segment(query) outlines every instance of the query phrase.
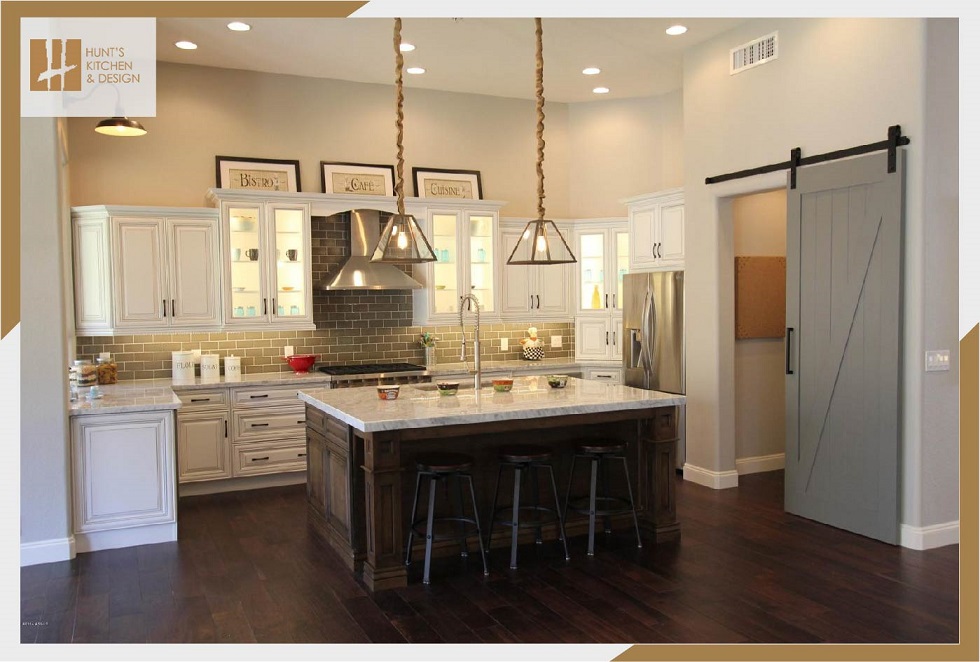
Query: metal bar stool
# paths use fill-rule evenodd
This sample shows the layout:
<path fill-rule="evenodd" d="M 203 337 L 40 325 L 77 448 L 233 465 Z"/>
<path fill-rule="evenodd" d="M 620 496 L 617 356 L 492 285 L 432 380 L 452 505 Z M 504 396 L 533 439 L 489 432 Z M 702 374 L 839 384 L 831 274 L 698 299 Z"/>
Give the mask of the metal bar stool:
<path fill-rule="evenodd" d="M 553 468 L 550 463 L 554 454 L 551 448 L 535 445 L 519 444 L 502 446 L 498 449 L 499 465 L 490 517 L 490 528 L 488 533 L 487 550 L 490 550 L 494 526 L 498 525 L 511 527 L 511 548 L 510 569 L 517 569 L 518 535 L 520 528 L 536 528 L 536 544 L 542 544 L 542 525 L 553 521 L 558 523 L 559 537 L 562 543 L 566 561 L 570 558 L 568 552 L 563 520 Z M 505 467 L 512 467 L 514 471 L 513 499 L 511 504 L 498 508 L 498 495 L 501 475 Z M 538 471 L 546 469 L 549 474 L 554 500 L 554 508 L 539 505 L 539 494 Z M 522 487 L 526 476 L 530 476 L 531 488 L 530 505 L 520 503 Z M 534 517 L 521 522 L 522 511 Z M 509 511 L 511 519 L 503 519 Z"/>
<path fill-rule="evenodd" d="M 478 541 L 485 574 L 489 574 L 479 521 L 471 471 L 474 458 L 460 453 L 439 452 L 419 455 L 416 459 L 417 481 L 411 517 L 405 560 L 405 566 L 411 565 L 414 535 L 426 538 L 423 578 L 423 584 L 429 584 L 432 546 L 433 540 L 457 539 L 461 546 L 461 556 L 468 557 L 466 539 L 472 532 L 467 530 L 468 525 L 475 526 L 475 534 Z M 458 514 L 435 517 L 435 501 L 438 483 L 442 482 L 448 499 L 450 478 L 456 478 L 456 507 Z M 426 517 L 417 519 L 417 510 L 423 477 L 428 477 L 428 511 Z M 464 479 L 468 482 L 473 510 L 473 517 L 467 517 L 463 509 L 463 490 L 462 483 Z M 434 524 L 443 522 L 458 522 L 456 533 L 434 534 Z M 424 531 L 419 528 L 425 523 Z"/>
<path fill-rule="evenodd" d="M 596 516 L 604 517 L 604 529 L 606 533 L 611 533 L 611 516 L 632 512 L 637 539 L 637 548 L 643 548 L 630 481 L 628 465 L 625 455 L 628 446 L 624 442 L 612 441 L 591 440 L 579 444 L 574 455 L 566 493 L 564 516 L 567 520 L 567 510 L 588 515 L 589 521 L 588 556 L 594 555 L 594 544 Z M 570 497 L 576 464 L 579 458 L 588 459 L 591 465 L 590 490 L 588 496 Z M 608 474 L 608 464 L 610 460 L 622 461 L 626 482 L 628 498 L 610 496 Z M 601 494 L 597 493 L 597 485 L 601 481 Z"/>

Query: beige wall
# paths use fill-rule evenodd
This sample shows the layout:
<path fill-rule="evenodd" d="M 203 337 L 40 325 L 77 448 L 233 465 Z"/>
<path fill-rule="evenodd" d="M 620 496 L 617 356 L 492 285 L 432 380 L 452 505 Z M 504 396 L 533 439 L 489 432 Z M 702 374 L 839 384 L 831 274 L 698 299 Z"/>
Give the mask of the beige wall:
<path fill-rule="evenodd" d="M 783 453 L 785 448 L 785 420 L 784 347 L 782 339 L 761 338 L 736 340 L 734 348 L 735 412 L 735 460 Z M 734 255 L 739 256 L 786 256 L 786 194 L 784 189 L 736 198 L 732 205 L 733 219 Z"/>
<path fill-rule="evenodd" d="M 201 206 L 206 188 L 215 186 L 215 155 L 299 159 L 303 191 L 321 192 L 319 165 L 320 160 L 395 164 L 394 92 L 391 86 L 162 63 L 158 64 L 157 117 L 142 120 L 149 134 L 133 141 L 95 134 L 93 118 L 70 119 L 73 204 L 128 204 Z M 405 95 L 405 159 L 406 195 L 412 195 L 411 168 L 415 166 L 481 170 L 484 198 L 508 201 L 503 216 L 531 216 L 536 212 L 535 117 L 533 101 L 441 92 L 407 88 Z M 568 218 L 569 183 L 568 112 L 565 104 L 547 104 L 546 109 L 546 191 L 549 216 Z"/>

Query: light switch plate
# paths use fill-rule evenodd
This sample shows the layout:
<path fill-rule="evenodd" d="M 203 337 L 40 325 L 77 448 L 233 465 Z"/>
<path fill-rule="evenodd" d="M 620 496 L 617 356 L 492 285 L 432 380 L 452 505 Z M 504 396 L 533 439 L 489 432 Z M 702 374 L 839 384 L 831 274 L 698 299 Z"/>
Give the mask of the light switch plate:
<path fill-rule="evenodd" d="M 551 335 L 550 338 L 551 342 L 550 344 L 551 348 L 562 348 L 562 335 Z"/>
<path fill-rule="evenodd" d="M 293 355 L 294 351 L 293 350 L 293 346 L 284 346 L 284 356 L 289 356 Z"/>
<path fill-rule="evenodd" d="M 501 338 L 500 341 L 500 350 L 505 351 L 509 349 L 509 339 L 507 338 Z"/>
<path fill-rule="evenodd" d="M 946 350 L 928 350 L 925 354 L 925 369 L 927 372 L 934 371 L 946 371 L 950 370 L 950 353 L 947 348 Z"/>

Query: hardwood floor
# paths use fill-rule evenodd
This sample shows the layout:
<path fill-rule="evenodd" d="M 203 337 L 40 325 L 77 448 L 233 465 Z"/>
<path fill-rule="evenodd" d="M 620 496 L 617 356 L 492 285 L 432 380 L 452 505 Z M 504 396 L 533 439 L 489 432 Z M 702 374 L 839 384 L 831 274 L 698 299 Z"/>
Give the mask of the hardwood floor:
<path fill-rule="evenodd" d="M 958 545 L 921 553 L 890 546 L 783 513 L 781 471 L 740 477 L 738 489 L 715 491 L 678 480 L 678 510 L 683 532 L 680 542 L 636 548 L 629 528 L 598 539 L 595 558 L 585 556 L 585 538 L 570 539 L 572 561 L 565 563 L 554 544 L 521 548 L 519 571 L 508 571 L 506 551 L 493 551 L 490 577 L 484 578 L 477 555 L 434 561 L 430 588 L 420 584 L 421 562 L 413 564 L 410 587 L 371 595 L 341 565 L 338 558 L 307 531 L 304 485 L 180 499 L 180 542 L 83 554 L 74 560 L 21 569 L 22 642 L 366 642 L 385 643 L 418 642 L 618 642 L 955 642 L 958 638 Z"/>

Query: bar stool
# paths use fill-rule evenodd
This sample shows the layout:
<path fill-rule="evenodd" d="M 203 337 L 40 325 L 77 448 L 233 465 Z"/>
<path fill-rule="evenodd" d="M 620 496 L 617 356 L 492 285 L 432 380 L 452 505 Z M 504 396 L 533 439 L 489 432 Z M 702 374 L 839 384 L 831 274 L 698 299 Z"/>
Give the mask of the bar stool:
<path fill-rule="evenodd" d="M 606 534 L 611 532 L 611 516 L 631 512 L 637 537 L 637 548 L 643 548 L 630 482 L 628 465 L 625 455 L 627 444 L 619 441 L 589 440 L 579 444 L 574 455 L 566 493 L 564 516 L 567 520 L 567 510 L 588 515 L 589 521 L 588 556 L 594 556 L 595 521 L 597 516 L 603 516 Z M 590 460 L 591 473 L 590 490 L 588 496 L 570 497 L 576 464 L 579 458 Z M 622 462 L 627 488 L 628 498 L 610 496 L 608 476 L 608 464 L 610 460 L 618 460 Z M 597 494 L 597 481 L 601 483 L 601 494 Z M 600 503 L 603 507 L 597 508 Z"/>
<path fill-rule="evenodd" d="M 559 537 L 563 545 L 566 561 L 569 557 L 563 521 L 553 468 L 550 463 L 553 456 L 553 450 L 547 447 L 526 444 L 504 445 L 498 449 L 499 466 L 490 516 L 490 528 L 488 534 L 487 549 L 489 554 L 494 526 L 498 524 L 511 528 L 511 548 L 510 569 L 517 569 L 518 534 L 520 529 L 534 527 L 536 531 L 536 544 L 542 544 L 542 524 L 554 521 L 558 523 Z M 513 504 L 497 508 L 501 473 L 507 467 L 514 468 Z M 539 492 L 538 471 L 546 469 L 549 474 L 554 500 L 554 508 L 539 505 Z M 521 505 L 520 501 L 524 478 L 530 475 L 531 486 L 530 505 Z M 521 521 L 521 511 L 535 514 L 531 521 Z M 511 519 L 502 519 L 509 513 Z"/>
<path fill-rule="evenodd" d="M 489 574 L 478 516 L 475 494 L 471 472 L 474 458 L 460 453 L 439 452 L 423 454 L 416 457 L 417 477 L 415 495 L 412 510 L 405 561 L 406 566 L 411 565 L 414 535 L 426 538 L 423 578 L 423 584 L 429 584 L 432 546 L 433 540 L 458 539 L 461 546 L 461 556 L 468 557 L 466 539 L 471 533 L 467 531 L 467 525 L 475 525 L 475 533 L 478 541 L 485 574 Z M 435 501 L 438 483 L 443 482 L 448 500 L 450 478 L 455 478 L 457 486 L 457 509 L 459 514 L 435 517 Z M 423 477 L 427 477 L 429 482 L 428 493 L 428 511 L 426 517 L 417 519 L 417 510 Z M 459 522 L 459 528 L 457 534 L 434 534 L 434 525 L 439 522 Z M 463 490 L 462 483 L 464 479 L 468 482 L 473 510 L 473 517 L 467 517 L 463 509 Z M 419 527 L 425 523 L 424 533 Z"/>

